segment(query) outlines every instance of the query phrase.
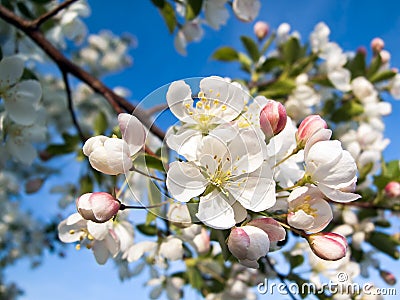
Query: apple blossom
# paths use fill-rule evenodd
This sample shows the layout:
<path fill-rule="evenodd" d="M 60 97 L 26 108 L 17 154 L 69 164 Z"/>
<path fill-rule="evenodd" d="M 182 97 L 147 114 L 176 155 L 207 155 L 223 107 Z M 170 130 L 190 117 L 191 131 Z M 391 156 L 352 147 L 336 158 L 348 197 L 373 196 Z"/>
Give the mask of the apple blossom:
<path fill-rule="evenodd" d="M 169 147 L 189 159 L 194 158 L 197 145 L 201 140 L 204 135 L 208 134 L 212 131 L 221 129 L 219 133 L 223 132 L 226 138 L 234 134 L 235 127 L 229 123 L 237 117 L 243 110 L 247 96 L 246 92 L 237 84 L 228 82 L 227 80 L 217 76 L 212 76 L 200 80 L 200 90 L 197 103 L 192 98 L 192 92 L 190 86 L 183 81 L 175 81 L 169 86 L 166 97 L 170 110 L 183 124 L 182 126 L 171 127 L 167 132 L 166 137 L 166 141 Z"/>
<path fill-rule="evenodd" d="M 271 170 L 267 164 L 263 163 L 262 145 L 254 131 L 248 130 L 240 133 L 227 144 L 223 142 L 217 137 L 211 135 L 204 137 L 198 150 L 196 160 L 189 162 L 172 162 L 169 168 L 166 181 L 167 189 L 176 200 L 184 202 L 190 201 L 193 197 L 200 196 L 199 206 L 197 216 L 200 221 L 213 228 L 230 228 L 245 218 L 247 214 L 245 209 L 260 211 L 267 209 L 275 204 L 275 193 Z M 207 193 L 203 194 L 207 189 Z"/>
<path fill-rule="evenodd" d="M 262 40 L 268 35 L 269 31 L 269 27 L 268 23 L 267 23 L 263 21 L 259 21 L 254 24 L 253 29 L 254 33 L 258 39 L 258 40 Z"/>
<path fill-rule="evenodd" d="M 395 181 L 390 181 L 385 187 L 385 191 L 386 195 L 390 198 L 395 198 L 400 196 L 400 183 Z"/>
<path fill-rule="evenodd" d="M 22 76 L 24 69 L 24 62 L 19 56 L 10 56 L 8 57 L 4 57 L 0 62 L 0 96 L 3 100 L 5 109 L 12 120 L 18 124 L 27 126 L 33 124 L 37 118 L 38 104 L 42 94 L 41 86 L 37 80 L 26 80 L 19 82 Z"/>
<path fill-rule="evenodd" d="M 400 99 L 400 74 L 396 74 L 393 78 L 390 83 L 390 92 L 393 98 L 394 98 L 398 100 Z"/>
<path fill-rule="evenodd" d="M 261 5 L 260 1 L 258 0 L 233 0 L 232 7 L 235 14 L 239 19 L 246 22 L 250 22 L 254 20 L 257 16 L 259 12 Z"/>
<path fill-rule="evenodd" d="M 132 157 L 143 148 L 145 140 L 145 129 L 139 120 L 135 117 L 128 114 L 123 113 L 118 116 L 119 125 L 123 139 L 114 138 L 110 138 L 101 135 L 89 138 L 85 143 L 83 147 L 83 153 L 89 157 L 89 161 L 92 167 L 97 170 L 106 174 L 112 175 L 116 175 L 127 172 L 132 166 Z"/>
<path fill-rule="evenodd" d="M 113 229 L 112 221 L 111 220 L 101 224 L 83 219 L 79 212 L 71 215 L 66 219 L 61 222 L 58 226 L 58 235 L 61 241 L 65 243 L 78 242 L 77 249 L 80 249 L 82 244 L 87 248 L 92 250 L 97 262 L 104 265 L 110 256 L 114 257 L 119 253 L 120 242 L 118 237 Z"/>
<path fill-rule="evenodd" d="M 217 30 L 219 30 L 220 26 L 226 24 L 227 20 L 229 17 L 229 13 L 226 7 L 228 0 L 205 0 L 204 5 L 205 17 L 208 25 L 213 28 Z"/>
<path fill-rule="evenodd" d="M 373 99 L 377 96 L 377 92 L 372 84 L 369 80 L 362 76 L 360 76 L 355 78 L 351 81 L 351 85 L 352 91 L 356 97 L 364 102 L 368 102 L 373 101 Z"/>
<path fill-rule="evenodd" d="M 346 239 L 342 235 L 335 233 L 328 233 L 322 232 L 314 234 L 308 236 L 307 239 L 312 250 L 317 256 L 325 260 L 334 261 L 338 260 L 346 256 L 347 248 L 348 247 Z"/>
<path fill-rule="evenodd" d="M 333 216 L 331 208 L 328 202 L 324 200 L 324 196 L 317 188 L 310 186 L 305 186 L 294 189 L 288 197 L 289 207 L 287 219 L 289 225 L 295 228 L 301 229 L 308 232 L 315 233 L 324 229 L 329 223 L 332 220 Z"/>
<path fill-rule="evenodd" d="M 306 117 L 300 124 L 298 129 L 296 133 L 296 139 L 298 147 L 303 148 L 306 144 L 309 139 L 318 131 L 321 129 L 325 129 L 328 127 L 326 121 L 322 119 L 319 115 L 311 115 L 307 117 Z"/>
<path fill-rule="evenodd" d="M 324 50 L 329 41 L 330 30 L 328 26 L 323 22 L 319 22 L 314 28 L 313 32 L 310 35 L 310 42 L 313 53 L 317 53 Z"/>
<path fill-rule="evenodd" d="M 280 103 L 276 101 L 269 100 L 267 104 L 263 107 L 260 113 L 260 128 L 264 133 L 267 139 L 269 139 L 273 136 L 281 132 L 285 127 L 287 121 L 287 117 L 285 107 Z"/>
<path fill-rule="evenodd" d="M 326 197 L 337 202 L 348 202 L 353 201 L 361 197 L 361 196 L 348 191 L 354 190 L 354 186 L 357 179 L 357 168 L 354 159 L 348 151 L 343 150 L 339 141 L 322 140 L 315 143 L 309 147 L 306 146 L 305 153 L 305 177 L 307 181 L 315 184 Z M 320 132 L 323 133 L 322 129 Z"/>
<path fill-rule="evenodd" d="M 107 193 L 103 192 L 98 192 L 94 193 L 87 193 L 80 196 L 76 201 L 76 206 L 79 213 L 84 219 L 92 221 L 98 223 L 102 223 L 106 222 L 115 216 L 118 212 L 120 208 L 120 202 L 111 195 Z"/>

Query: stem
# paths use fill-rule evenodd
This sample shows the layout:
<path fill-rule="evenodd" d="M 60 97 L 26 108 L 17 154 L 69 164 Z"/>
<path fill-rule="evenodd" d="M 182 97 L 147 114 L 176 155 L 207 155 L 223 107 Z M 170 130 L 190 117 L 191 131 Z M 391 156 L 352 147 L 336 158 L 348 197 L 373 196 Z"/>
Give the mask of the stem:
<path fill-rule="evenodd" d="M 135 168 L 136 167 L 131 167 L 130 171 L 134 171 L 140 174 L 153 179 L 156 180 L 161 181 L 163 182 L 164 180 L 160 178 L 146 173 L 142 171 Z"/>
<path fill-rule="evenodd" d="M 292 156 L 296 154 L 297 154 L 300 149 L 297 147 L 291 152 L 293 153 L 291 153 L 276 164 L 271 168 L 274 168 L 278 166 L 287 160 Z"/>
<path fill-rule="evenodd" d="M 68 104 L 68 108 L 72 119 L 72 121 L 80 137 L 82 142 L 85 142 L 87 139 L 83 133 L 78 122 L 74 109 L 71 93 L 70 85 L 68 79 L 68 75 L 66 72 L 62 71 L 62 75 L 65 86 Z"/>
<path fill-rule="evenodd" d="M 274 264 L 272 264 L 272 263 L 267 255 L 265 257 L 266 261 L 270 268 L 274 271 L 281 282 L 285 287 L 285 289 L 292 300 L 297 300 L 296 298 L 290 290 L 286 282 L 286 277 L 285 275 L 281 273 L 276 270 Z"/>
<path fill-rule="evenodd" d="M 102 82 L 80 67 L 72 62 L 47 40 L 43 33 L 36 28 L 32 26 L 32 22 L 19 17 L 2 5 L 0 5 L 0 18 L 23 32 L 44 51 L 59 68 L 62 72 L 69 73 L 89 86 L 96 92 L 103 95 L 117 113 L 126 112 L 131 113 L 139 119 L 154 134 L 162 141 L 165 137 L 165 133 L 155 125 L 144 110 L 134 105 L 124 98 L 120 96 Z"/>
<path fill-rule="evenodd" d="M 158 204 L 147 206 L 134 206 L 121 204 L 119 210 L 132 209 L 147 209 L 160 207 L 164 205 L 169 203 L 169 201 L 165 201 Z"/>
<path fill-rule="evenodd" d="M 121 187 L 118 191 L 118 192 L 115 196 L 116 199 L 118 199 L 121 195 L 128 183 L 128 182 L 131 178 L 133 174 L 134 173 L 129 173 L 129 178 L 125 178 L 125 180 Z"/>
<path fill-rule="evenodd" d="M 66 1 L 62 3 L 53 9 L 45 13 L 36 19 L 31 22 L 30 26 L 32 26 L 32 28 L 38 28 L 44 23 L 51 18 L 56 15 L 61 11 L 69 6 L 75 2 L 79 1 L 77 0 L 66 0 Z"/>

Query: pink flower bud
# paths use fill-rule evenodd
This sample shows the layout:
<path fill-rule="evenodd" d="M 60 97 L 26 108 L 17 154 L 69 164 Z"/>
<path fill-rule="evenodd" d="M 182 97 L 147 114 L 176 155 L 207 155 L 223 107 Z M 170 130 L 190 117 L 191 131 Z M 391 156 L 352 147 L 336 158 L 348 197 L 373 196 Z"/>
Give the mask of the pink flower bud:
<path fill-rule="evenodd" d="M 242 227 L 234 227 L 231 231 L 228 241 L 228 247 L 231 253 L 237 258 L 241 264 L 251 268 L 258 268 L 259 266 L 257 260 L 261 257 L 266 255 L 269 250 L 270 242 L 268 236 L 262 229 L 252 226 L 244 226 Z"/>
<path fill-rule="evenodd" d="M 357 50 L 357 53 L 359 53 L 363 55 L 364 56 L 368 55 L 367 54 L 367 50 L 364 46 L 360 46 Z"/>
<path fill-rule="evenodd" d="M 399 182 L 391 181 L 385 187 L 385 192 L 387 197 L 391 198 L 395 198 L 400 196 L 400 184 Z"/>
<path fill-rule="evenodd" d="M 260 126 L 262 130 L 267 138 L 271 138 L 275 135 L 279 133 L 285 128 L 287 120 L 287 116 L 285 107 L 279 102 L 271 100 L 270 99 L 266 105 L 263 108 L 260 113 Z"/>
<path fill-rule="evenodd" d="M 327 129 L 327 123 L 318 115 L 311 115 L 307 117 L 300 123 L 297 133 L 296 131 L 296 139 L 298 147 L 303 148 L 308 140 L 318 131 L 321 129 Z"/>
<path fill-rule="evenodd" d="M 372 39 L 371 44 L 371 49 L 374 51 L 372 52 L 378 53 L 383 49 L 385 44 L 383 40 L 381 38 L 375 37 L 377 38 Z"/>
<path fill-rule="evenodd" d="M 395 285 L 397 281 L 397 280 L 393 273 L 384 270 L 380 270 L 380 272 L 379 272 L 382 279 L 389 285 Z"/>
<path fill-rule="evenodd" d="M 348 245 L 345 237 L 339 234 L 335 233 L 330 233 L 323 232 L 314 234 L 308 236 L 308 241 L 311 248 L 314 253 L 315 254 L 322 259 L 331 261 L 335 261 L 345 257 L 347 250 Z"/>
<path fill-rule="evenodd" d="M 259 21 L 255 23 L 253 29 L 255 34 L 259 40 L 261 40 L 265 38 L 268 35 L 269 31 L 269 27 L 268 23 L 267 23 L 263 21 Z"/>
<path fill-rule="evenodd" d="M 79 213 L 84 219 L 92 221 L 98 223 L 103 223 L 109 220 L 114 217 L 117 213 L 120 207 L 120 202 L 111 195 L 107 193 L 103 192 L 97 192 L 93 193 L 86 193 L 79 197 L 76 201 L 76 206 Z"/>

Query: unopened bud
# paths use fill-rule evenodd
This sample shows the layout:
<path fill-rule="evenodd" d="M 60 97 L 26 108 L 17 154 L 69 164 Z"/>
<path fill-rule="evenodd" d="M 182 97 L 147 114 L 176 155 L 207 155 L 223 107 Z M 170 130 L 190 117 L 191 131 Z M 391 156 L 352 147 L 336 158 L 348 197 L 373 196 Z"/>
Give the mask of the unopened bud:
<path fill-rule="evenodd" d="M 345 237 L 339 234 L 335 233 L 326 233 L 322 232 L 310 235 L 309 235 L 307 239 L 312 250 L 316 255 L 322 259 L 331 261 L 335 261 L 345 257 L 347 250 L 348 245 Z"/>
<path fill-rule="evenodd" d="M 76 201 L 76 206 L 79 213 L 84 219 L 92 221 L 98 223 L 102 223 L 106 222 L 114 217 L 118 212 L 120 208 L 121 203 L 110 194 L 103 192 L 96 192 L 94 193 L 86 193 L 79 197 Z"/>
<path fill-rule="evenodd" d="M 374 53 L 378 53 L 383 49 L 385 45 L 384 41 L 380 38 L 376 37 L 377 38 L 372 39 L 371 44 L 371 49 L 372 49 Z"/>
<path fill-rule="evenodd" d="M 364 56 L 368 55 L 367 54 L 367 50 L 364 46 L 360 46 L 357 50 L 357 53 L 359 53 L 363 55 Z"/>
<path fill-rule="evenodd" d="M 269 27 L 268 23 L 267 23 L 263 21 L 259 21 L 255 23 L 253 28 L 254 32 L 254 33 L 260 41 L 262 40 L 268 35 L 269 31 Z"/>
<path fill-rule="evenodd" d="M 395 198 L 400 196 L 400 184 L 399 182 L 391 181 L 385 187 L 385 192 L 387 197 L 391 198 Z"/>
<path fill-rule="evenodd" d="M 379 275 L 380 273 L 381 278 L 389 285 L 395 285 L 397 281 L 396 278 L 393 273 L 384 270 L 380 270 Z"/>
<path fill-rule="evenodd" d="M 311 115 L 307 117 L 300 123 L 297 133 L 296 131 L 296 138 L 297 144 L 299 148 L 303 148 L 308 140 L 319 130 L 322 129 L 327 129 L 327 125 L 326 121 L 322 119 L 319 115 Z"/>
<path fill-rule="evenodd" d="M 263 108 L 260 113 L 260 127 L 263 132 L 268 139 L 281 132 L 285 128 L 287 120 L 287 116 L 285 107 L 279 102 L 273 100 L 269 100 L 267 104 Z"/>
<path fill-rule="evenodd" d="M 259 266 L 257 260 L 261 257 L 266 255 L 269 250 L 270 244 L 269 238 L 267 234 L 262 229 L 252 226 L 245 226 L 241 227 L 236 227 L 231 230 L 228 241 L 228 247 L 231 253 L 238 259 L 241 264 L 251 268 L 258 268 Z"/>

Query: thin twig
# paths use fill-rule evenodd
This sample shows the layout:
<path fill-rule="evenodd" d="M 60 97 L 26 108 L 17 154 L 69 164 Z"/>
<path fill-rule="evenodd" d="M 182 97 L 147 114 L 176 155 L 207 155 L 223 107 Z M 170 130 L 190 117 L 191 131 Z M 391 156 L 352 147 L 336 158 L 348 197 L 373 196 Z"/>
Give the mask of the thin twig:
<path fill-rule="evenodd" d="M 66 1 L 57 6 L 53 9 L 45 13 L 36 19 L 30 22 L 31 24 L 29 25 L 33 27 L 31 28 L 38 28 L 44 23 L 51 18 L 56 15 L 61 11 L 69 6 L 75 2 L 79 1 L 77 0 L 66 0 Z"/>
<path fill-rule="evenodd" d="M 293 293 L 290 290 L 286 282 L 286 278 L 287 279 L 285 275 L 279 272 L 275 269 L 275 267 L 270 260 L 270 259 L 266 254 L 265 259 L 267 263 L 273 271 L 274 271 L 281 282 L 285 287 L 285 289 L 292 300 L 297 300 Z"/>
<path fill-rule="evenodd" d="M 135 168 L 136 167 L 132 167 L 131 166 L 130 171 L 133 171 L 145 176 L 153 179 L 159 181 L 165 181 L 162 179 L 157 177 L 146 173 L 140 170 Z"/>
<path fill-rule="evenodd" d="M 144 209 L 157 208 L 169 203 L 169 201 L 165 201 L 158 204 L 147 206 L 135 206 L 120 204 L 120 206 L 119 210 L 132 209 Z"/>
<path fill-rule="evenodd" d="M 68 75 L 66 72 L 62 71 L 62 75 L 65 86 L 66 92 L 67 97 L 68 107 L 72 120 L 73 123 L 83 143 L 84 142 L 87 140 L 87 139 L 83 133 L 81 128 L 78 122 L 74 109 L 71 91 L 68 79 Z"/>
<path fill-rule="evenodd" d="M 147 109 L 146 113 L 150 116 L 151 116 L 157 113 L 165 110 L 169 108 L 168 104 L 163 104 L 165 103 L 157 105 L 156 105 L 148 109 Z"/>
<path fill-rule="evenodd" d="M 47 40 L 46 38 L 38 29 L 31 26 L 31 22 L 16 15 L 11 11 L 2 5 L 0 5 L 0 18 L 23 32 L 43 50 L 57 65 L 62 71 L 70 74 L 88 85 L 96 92 L 103 95 L 117 113 L 126 112 L 131 113 L 139 119 L 145 126 L 149 128 L 152 133 L 162 140 L 165 138 L 165 133 L 152 122 L 145 110 L 137 107 L 124 98 L 115 93 L 115 92 L 89 73 L 72 62 Z"/>

